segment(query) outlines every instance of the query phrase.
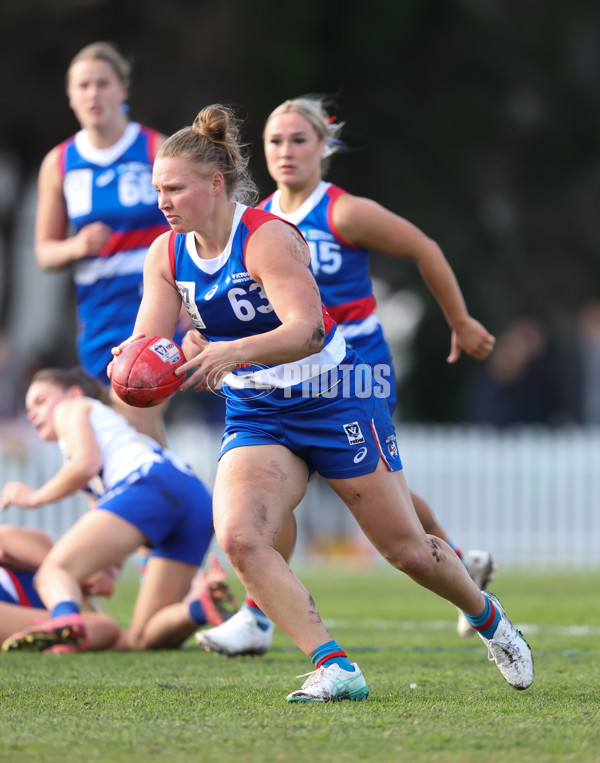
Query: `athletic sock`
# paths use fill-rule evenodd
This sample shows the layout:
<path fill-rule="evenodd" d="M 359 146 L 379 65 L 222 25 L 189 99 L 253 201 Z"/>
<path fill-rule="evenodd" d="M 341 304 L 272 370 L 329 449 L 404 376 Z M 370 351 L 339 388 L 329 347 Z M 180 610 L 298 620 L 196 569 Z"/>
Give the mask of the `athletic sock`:
<path fill-rule="evenodd" d="M 149 553 L 145 554 L 138 554 L 139 570 L 139 580 L 142 584 L 145 576 L 150 555 Z"/>
<path fill-rule="evenodd" d="M 51 611 L 51 618 L 59 617 L 64 615 L 73 614 L 80 614 L 80 609 L 79 605 L 75 602 L 71 600 L 66 599 L 59 602 L 55 605 Z"/>
<path fill-rule="evenodd" d="M 270 620 L 262 610 L 258 606 L 247 593 L 244 602 L 242 606 L 249 610 L 253 615 L 258 626 L 262 631 L 267 631 L 271 624 Z"/>
<path fill-rule="evenodd" d="M 342 669 L 353 673 L 355 669 L 349 661 L 345 652 L 336 641 L 332 640 L 316 648 L 309 656 L 311 660 L 317 669 L 321 667 L 327 667 L 335 663 Z"/>
<path fill-rule="evenodd" d="M 486 594 L 482 591 L 486 604 L 482 613 L 476 616 L 471 616 L 466 613 L 464 613 L 467 620 L 475 630 L 477 630 L 484 638 L 489 639 L 493 637 L 501 618 L 500 614 Z"/>
<path fill-rule="evenodd" d="M 203 625 L 207 623 L 207 620 L 204 608 L 202 604 L 199 599 L 194 599 L 189 603 L 188 608 L 189 615 L 196 625 Z"/>

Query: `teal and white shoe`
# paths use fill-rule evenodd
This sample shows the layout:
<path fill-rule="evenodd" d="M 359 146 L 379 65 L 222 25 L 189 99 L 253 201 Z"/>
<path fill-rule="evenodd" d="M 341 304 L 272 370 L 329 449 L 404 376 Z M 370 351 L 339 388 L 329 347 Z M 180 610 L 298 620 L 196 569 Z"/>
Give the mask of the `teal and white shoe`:
<path fill-rule="evenodd" d="M 520 690 L 526 689 L 532 684 L 534 676 L 534 664 L 531 650 L 520 631 L 512 624 L 496 596 L 486 591 L 486 593 L 501 616 L 500 621 L 492 637 L 488 639 L 478 633 L 488 648 L 488 655 L 490 660 L 495 662 L 505 680 L 514 688 Z"/>
<path fill-rule="evenodd" d="M 322 667 L 311 673 L 301 688 L 287 696 L 287 702 L 324 702 L 346 700 L 352 700 L 356 701 L 366 699 L 369 693 L 369 689 L 357 664 L 353 662 L 354 672 L 344 670 L 335 663 L 327 667 Z"/>
<path fill-rule="evenodd" d="M 497 568 L 494 560 L 490 552 L 481 550 L 468 550 L 463 554 L 462 559 L 469 575 L 480 590 L 484 590 L 494 577 L 493 573 Z M 458 613 L 457 633 L 460 637 L 466 638 L 475 635 L 476 631 L 472 627 L 460 609 L 459 608 Z"/>

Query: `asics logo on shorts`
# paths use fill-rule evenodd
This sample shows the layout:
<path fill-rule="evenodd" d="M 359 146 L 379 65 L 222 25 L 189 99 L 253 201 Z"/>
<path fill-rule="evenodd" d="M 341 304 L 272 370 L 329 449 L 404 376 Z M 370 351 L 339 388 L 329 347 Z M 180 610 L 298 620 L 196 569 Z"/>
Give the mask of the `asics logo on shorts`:
<path fill-rule="evenodd" d="M 366 456 L 368 451 L 367 447 L 361 447 L 354 457 L 352 461 L 356 464 L 360 463 Z"/>

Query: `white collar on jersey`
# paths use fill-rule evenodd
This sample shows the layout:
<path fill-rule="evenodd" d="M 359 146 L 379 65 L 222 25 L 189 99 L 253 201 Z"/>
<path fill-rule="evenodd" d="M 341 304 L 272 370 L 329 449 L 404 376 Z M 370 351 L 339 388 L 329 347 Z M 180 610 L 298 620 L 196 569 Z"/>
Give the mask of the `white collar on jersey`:
<path fill-rule="evenodd" d="M 217 257 L 209 259 L 204 259 L 198 256 L 195 240 L 193 232 L 186 234 L 186 250 L 192 260 L 200 270 L 210 275 L 214 274 L 223 267 L 228 260 L 231 253 L 233 238 L 236 230 L 247 207 L 235 201 L 235 210 L 231 229 L 228 241 L 226 247 Z"/>
<path fill-rule="evenodd" d="M 108 166 L 114 162 L 132 145 L 139 135 L 141 127 L 139 123 L 132 122 L 128 124 L 123 134 L 119 140 L 111 146 L 107 148 L 96 148 L 90 143 L 88 134 L 86 130 L 82 130 L 77 133 L 75 137 L 75 145 L 78 151 L 84 159 L 100 166 Z"/>
<path fill-rule="evenodd" d="M 282 211 L 280 205 L 281 191 L 277 190 L 274 194 L 272 199 L 271 210 L 272 213 L 297 226 L 321 200 L 323 196 L 332 183 L 321 181 L 315 189 L 305 201 L 301 205 L 298 209 L 291 213 L 286 213 Z"/>

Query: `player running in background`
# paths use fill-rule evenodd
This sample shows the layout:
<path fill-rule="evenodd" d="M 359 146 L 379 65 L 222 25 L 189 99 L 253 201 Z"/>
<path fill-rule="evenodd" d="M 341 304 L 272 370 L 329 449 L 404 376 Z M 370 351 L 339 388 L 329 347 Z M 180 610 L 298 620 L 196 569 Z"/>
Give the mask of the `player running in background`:
<path fill-rule="evenodd" d="M 51 150 L 44 159 L 39 172 L 36 226 L 36 255 L 38 264 L 44 271 L 73 267 L 77 305 L 78 331 L 77 345 L 80 365 L 103 385 L 107 385 L 106 367 L 112 358 L 110 350 L 133 326 L 141 298 L 143 265 L 148 247 L 157 235 L 169 229 L 158 207 L 151 179 L 154 156 L 165 136 L 153 129 L 128 120 L 126 103 L 131 75 L 131 65 L 112 44 L 98 41 L 85 47 L 71 60 L 66 77 L 66 88 L 70 106 L 81 127 L 80 131 Z M 114 396 L 115 403 L 133 425 L 162 444 L 166 442 L 163 421 L 164 406 L 147 409 L 131 408 Z M 68 236 L 70 226 L 75 233 Z"/>
<path fill-rule="evenodd" d="M 33 585 L 34 574 L 54 545 L 51 538 L 40 529 L 2 525 L 0 529 L 0 643 L 4 642 L 12 633 L 48 619 L 50 614 L 45 608 Z M 121 630 L 116 622 L 109 616 L 95 611 L 90 603 L 82 614 L 89 638 L 88 650 L 109 649 L 119 638 Z M 85 604 L 87 596 L 111 596 L 114 586 L 114 570 L 96 573 L 81 584 Z M 51 646 L 49 651 L 62 651 L 62 645 L 55 647 Z"/>
<path fill-rule="evenodd" d="M 43 369 L 35 375 L 26 395 L 27 414 L 43 441 L 58 441 L 66 460 L 57 473 L 37 489 L 20 482 L 8 482 L 1 492 L 1 509 L 14 505 L 32 509 L 65 498 L 79 490 L 87 490 L 98 502 L 73 525 L 48 553 L 35 576 L 35 587 L 46 609 L 51 612 L 51 618 L 7 638 L 2 649 L 42 650 L 60 642 L 79 650 L 88 647 L 87 625 L 81 614 L 81 582 L 96 572 L 121 564 L 141 544 L 152 548 L 135 606 L 129 631 L 122 634 L 114 648 L 141 650 L 179 646 L 199 624 L 220 624 L 235 611 L 235 604 L 225 581 L 226 573 L 214 558 L 208 571 L 198 571 L 214 535 L 210 494 L 188 465 L 152 439 L 137 432 L 109 405 L 103 386 L 80 370 Z"/>
<path fill-rule="evenodd" d="M 414 225 L 368 199 L 356 197 L 323 180 L 333 154 L 343 146 L 339 139 L 342 125 L 335 123 L 323 107 L 322 99 L 304 97 L 286 101 L 275 109 L 266 120 L 263 137 L 268 170 L 278 189 L 259 206 L 298 226 L 308 242 L 313 272 L 324 304 L 348 343 L 380 375 L 384 396 L 392 414 L 396 404 L 396 383 L 391 354 L 376 312 L 369 267 L 369 249 L 415 261 L 424 280 L 437 300 L 451 329 L 450 363 L 457 362 L 462 351 L 480 360 L 488 356 L 494 345 L 494 337 L 469 314 L 454 274 L 439 246 Z M 273 625 L 247 596 L 240 612 L 220 627 L 199 632 L 196 639 L 204 648 L 231 656 L 245 654 L 263 654 L 272 643 Z M 455 548 L 479 588 L 486 588 L 496 567 L 488 551 L 470 550 L 462 554 L 453 544 L 424 499 L 411 491 L 412 501 L 425 532 L 441 538 Z M 285 537 L 280 550 L 288 560 L 295 536 L 295 519 L 291 514 L 283 530 Z M 458 634 L 468 636 L 475 632 L 459 611 Z M 183 341 L 185 355 L 190 358 L 194 349 L 191 331 Z"/>
<path fill-rule="evenodd" d="M 273 545 L 285 519 L 303 499 L 310 474 L 318 472 L 346 504 L 368 538 L 387 561 L 421 585 L 461 608 L 486 644 L 506 681 L 517 689 L 527 688 L 534 679 L 531 651 L 494 596 L 478 589 L 454 551 L 443 540 L 425 533 L 415 513 L 405 481 L 389 409 L 372 385 L 368 396 L 356 393 L 357 374 L 370 369 L 347 344 L 321 303 L 318 287 L 311 273 L 309 248 L 297 229 L 269 212 L 250 208 L 238 200 L 252 198 L 257 191 L 249 175 L 234 113 L 218 104 L 202 109 L 192 125 L 171 136 L 158 152 L 152 177 L 161 207 L 174 232 L 160 236 L 151 246 L 144 266 L 144 292 L 133 335 L 114 350 L 115 355 L 139 336 L 171 336 L 183 301 L 195 327 L 205 335 L 200 352 L 175 372 L 191 372 L 181 390 L 222 387 L 226 400 L 226 422 L 214 489 L 213 506 L 216 538 L 254 602 L 313 662 L 315 670 L 301 688 L 286 697 L 291 702 L 362 700 L 369 694 L 363 675 L 324 626 L 312 598 Z M 482 331 L 480 355 L 493 340 Z"/>

